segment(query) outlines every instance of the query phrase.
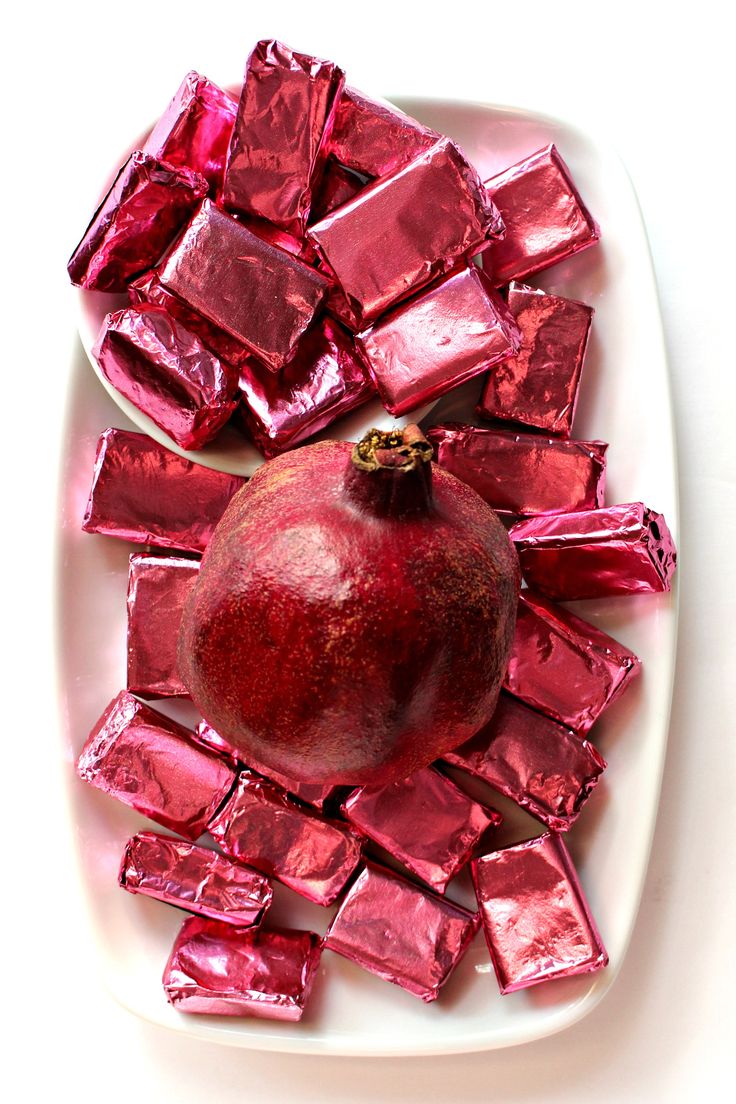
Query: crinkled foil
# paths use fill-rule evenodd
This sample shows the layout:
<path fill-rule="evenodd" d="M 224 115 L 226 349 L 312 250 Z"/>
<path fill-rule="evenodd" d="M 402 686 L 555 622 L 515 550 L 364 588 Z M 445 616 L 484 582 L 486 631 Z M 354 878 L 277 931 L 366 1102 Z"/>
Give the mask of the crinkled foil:
<path fill-rule="evenodd" d="M 477 929 L 478 916 L 378 866 L 368 863 L 351 887 L 325 935 L 324 946 L 386 980 L 400 986 L 426 1002 L 433 1001 L 466 951 Z"/>
<path fill-rule="evenodd" d="M 595 971 L 607 965 L 608 957 L 567 849 L 560 836 L 549 833 L 534 839 L 484 856 L 473 863 L 473 876 L 487 943 L 501 993 L 505 994 L 549 980 Z"/>
<path fill-rule="evenodd" d="M 518 283 L 511 283 L 507 297 L 508 309 L 520 329 L 522 343 L 517 353 L 494 368 L 487 376 L 478 409 L 480 416 L 509 420 L 565 437 L 570 437 L 583 363 L 594 309 L 577 301 L 551 295 Z"/>
<path fill-rule="evenodd" d="M 327 906 L 336 899 L 360 860 L 361 844 L 352 831 L 344 825 L 324 818 L 295 802 L 278 788 L 245 769 L 239 776 L 237 786 L 227 803 L 207 826 L 227 855 L 277 879 L 311 901 Z"/>
<path fill-rule="evenodd" d="M 213 850 L 151 832 L 141 832 L 127 842 L 119 874 L 119 885 L 132 893 L 139 893 L 193 913 L 239 927 L 251 927 L 259 924 L 271 903 L 273 894 L 268 880 L 262 875 L 228 859 Z"/>
<path fill-rule="evenodd" d="M 207 190 L 207 181 L 197 173 L 182 167 L 177 168 L 140 151 L 135 151 L 121 169 L 68 262 L 67 269 L 72 283 L 81 287 L 103 291 L 123 291 L 131 279 L 156 264 Z"/>
<path fill-rule="evenodd" d="M 486 782 L 551 828 L 564 832 L 573 824 L 606 766 L 605 761 L 589 741 L 524 705 L 506 693 L 502 693 L 492 720 L 473 738 L 444 757 L 446 762 Z"/>
<path fill-rule="evenodd" d="M 198 465 L 168 450 L 144 434 L 109 428 L 102 433 L 98 441 L 92 485 L 82 527 L 87 532 L 105 534 L 134 542 L 196 553 L 203 552 L 230 499 L 247 481 L 243 478 Z"/>
<path fill-rule="evenodd" d="M 338 102 L 334 125 L 328 144 L 330 154 L 344 165 L 368 176 L 385 176 L 415 158 L 436 143 L 442 136 L 391 105 L 377 101 L 349 86 L 344 89 Z"/>
<path fill-rule="evenodd" d="M 504 302 L 481 271 L 472 264 L 428 288 L 408 302 L 397 307 L 356 339 L 384 404 L 392 414 L 399 415 L 433 399 L 508 357 L 519 349 L 519 331 Z"/>
<path fill-rule="evenodd" d="M 538 594 L 526 589 L 520 592 L 514 640 L 504 687 L 525 703 L 582 735 L 587 733 L 601 713 L 629 686 L 640 670 L 641 663 L 634 653 L 598 628 Z"/>
<path fill-rule="evenodd" d="M 195 744 L 189 730 L 138 701 L 128 691 L 122 691 L 108 706 L 94 727 L 77 761 L 77 771 L 80 778 L 167 828 L 191 840 L 196 840 L 227 796 L 235 780 L 235 772 L 229 764 Z"/>
<path fill-rule="evenodd" d="M 163 985 L 168 1000 L 179 1011 L 189 1013 L 241 1016 L 287 1021 L 301 1020 L 314 981 L 321 953 L 321 939 L 315 932 L 281 929 L 239 929 L 227 924 L 196 918 L 187 919 L 177 937 L 163 975 Z"/>
<path fill-rule="evenodd" d="M 310 224 L 316 223 L 338 207 L 352 199 L 364 187 L 366 182 L 359 176 L 330 157 L 326 163 L 318 190 L 313 200 L 310 212 Z"/>
<path fill-rule="evenodd" d="M 554 600 L 571 600 L 670 591 L 678 554 L 664 517 L 640 503 L 629 503 L 554 517 L 529 519 L 514 526 L 509 534 L 516 546 L 524 576 L 530 586 Z"/>
<path fill-rule="evenodd" d="M 468 861 L 472 852 L 488 828 L 501 823 L 500 814 L 472 799 L 433 767 L 426 767 L 407 778 L 382 787 L 365 787 L 354 790 L 342 805 L 343 816 L 360 832 L 378 844 L 438 893 L 444 893 L 450 881 Z"/>
<path fill-rule="evenodd" d="M 127 689 L 135 694 L 147 698 L 188 696 L 188 690 L 179 676 L 177 664 L 177 640 L 183 610 L 199 571 L 200 561 L 175 556 L 137 553 L 130 556 L 127 599 Z"/>

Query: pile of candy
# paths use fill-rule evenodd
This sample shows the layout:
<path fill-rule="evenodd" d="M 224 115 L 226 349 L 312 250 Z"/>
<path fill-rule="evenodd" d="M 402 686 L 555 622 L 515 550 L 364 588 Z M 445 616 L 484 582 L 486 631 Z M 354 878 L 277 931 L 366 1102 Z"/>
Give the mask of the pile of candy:
<path fill-rule="evenodd" d="M 593 309 L 518 282 L 598 241 L 599 234 L 555 146 L 544 148 L 484 184 L 453 141 L 346 86 L 340 68 L 265 40 L 250 56 L 239 102 L 200 76 L 190 73 L 145 143 L 124 165 L 68 264 L 72 281 L 82 288 L 129 293 L 130 306 L 107 315 L 94 352 L 108 380 L 184 448 L 200 448 L 235 416 L 267 458 L 294 447 L 377 392 L 389 412 L 400 415 L 484 372 L 477 414 L 490 425 L 438 424 L 427 429 L 438 463 L 465 481 L 508 521 L 524 575 L 513 652 L 498 707 L 489 725 L 441 762 L 391 785 L 343 791 L 252 771 L 204 720 L 193 732 L 138 700 L 187 696 L 177 670 L 176 643 L 182 610 L 215 526 L 243 479 L 196 465 L 139 434 L 110 428 L 100 438 L 84 530 L 155 547 L 130 558 L 128 601 L 128 687 L 108 705 L 78 757 L 79 776 L 182 838 L 144 831 L 128 841 L 119 884 L 196 914 L 182 926 L 163 974 L 166 996 L 181 1011 L 301 1019 L 323 947 L 429 1001 L 435 999 L 482 923 L 501 993 L 602 967 L 608 960 L 563 839 L 607 765 L 586 735 L 603 711 L 629 686 L 641 667 L 634 653 L 554 601 L 669 590 L 676 553 L 663 517 L 639 503 L 603 506 L 607 444 L 569 439 Z M 486 845 L 500 815 L 462 790 L 445 772 L 446 764 L 484 781 L 536 817 L 547 830 L 536 838 L 495 851 Z M 325 934 L 268 927 L 272 878 L 319 905 L 340 904 Z M 446 899 L 447 884 L 470 862 L 479 911 L 470 911 Z M 386 853 L 407 873 L 401 876 L 379 859 Z"/>

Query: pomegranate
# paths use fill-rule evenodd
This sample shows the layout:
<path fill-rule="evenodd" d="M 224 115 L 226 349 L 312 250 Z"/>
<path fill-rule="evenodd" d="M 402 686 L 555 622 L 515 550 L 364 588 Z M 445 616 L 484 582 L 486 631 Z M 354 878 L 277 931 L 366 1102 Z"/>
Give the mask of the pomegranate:
<path fill-rule="evenodd" d="M 470 738 L 492 717 L 511 646 L 519 581 L 518 559 L 502 523 L 474 490 L 431 463 L 432 447 L 415 425 L 391 434 L 373 430 L 356 446 L 336 441 L 308 445 L 266 463 L 232 500 L 216 528 L 184 614 L 179 640 L 179 670 L 194 702 L 208 722 L 239 750 L 246 763 L 267 773 L 270 768 L 307 783 L 381 784 L 410 774 Z"/>

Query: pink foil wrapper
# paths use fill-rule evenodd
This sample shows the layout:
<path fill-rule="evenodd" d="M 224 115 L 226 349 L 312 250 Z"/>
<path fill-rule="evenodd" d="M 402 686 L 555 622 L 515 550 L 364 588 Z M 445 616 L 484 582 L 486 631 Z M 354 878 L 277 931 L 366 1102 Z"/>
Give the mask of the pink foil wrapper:
<path fill-rule="evenodd" d="M 127 599 L 127 689 L 133 693 L 146 698 L 187 697 L 188 691 L 177 672 L 177 640 L 183 610 L 199 571 L 200 561 L 167 555 L 135 554 L 130 556 Z"/>
<path fill-rule="evenodd" d="M 359 176 L 330 157 L 326 163 L 319 188 L 314 198 L 310 212 L 310 223 L 316 223 L 332 211 L 350 200 L 365 187 L 366 182 Z"/>
<path fill-rule="evenodd" d="M 103 374 L 116 390 L 131 402 L 184 449 L 199 449 L 215 438 L 237 407 L 238 372 L 210 352 L 196 335 L 188 330 L 161 306 L 128 307 L 107 315 L 92 352 Z"/>
<path fill-rule="evenodd" d="M 483 780 L 551 828 L 566 831 L 575 821 L 606 766 L 605 761 L 590 742 L 506 694 L 502 693 L 492 720 L 473 738 L 444 757 L 447 763 Z"/>
<path fill-rule="evenodd" d="M 427 767 L 400 781 L 381 787 L 363 787 L 352 792 L 342 806 L 343 815 L 360 832 L 378 844 L 438 893 L 444 893 L 449 882 L 469 860 L 472 852 L 488 828 L 499 826 L 502 817 L 494 810 L 485 807 L 465 794 L 452 782 L 432 767 Z"/>
<path fill-rule="evenodd" d="M 344 89 L 338 102 L 333 129 L 328 144 L 329 153 L 345 166 L 369 176 L 384 176 L 394 171 L 424 152 L 437 142 L 441 136 L 391 105 L 377 101 L 349 86 Z"/>
<path fill-rule="evenodd" d="M 245 345 L 275 372 L 283 367 L 299 339 L 311 322 L 326 293 L 328 282 L 323 276 L 294 257 L 265 241 L 206 199 L 160 266 L 159 279 L 168 290 L 177 295 L 190 307 Z"/>
<path fill-rule="evenodd" d="M 298 804 L 269 782 L 246 770 L 239 775 L 237 787 L 226 804 L 207 827 L 227 855 L 274 877 L 304 897 L 321 905 L 331 904 L 342 890 L 360 860 L 361 844 L 352 831 L 338 822 L 327 820 Z"/>
<path fill-rule="evenodd" d="M 521 344 L 517 353 L 488 373 L 478 409 L 481 416 L 513 421 L 565 437 L 570 437 L 583 363 L 594 309 L 577 301 L 551 295 L 519 283 L 512 283 L 507 296 L 508 309 L 521 331 Z"/>
<path fill-rule="evenodd" d="M 514 526 L 509 533 L 518 551 L 523 574 L 528 584 L 549 598 L 571 600 L 670 591 L 678 555 L 664 517 L 640 503 L 630 503 L 553 517 L 529 519 Z"/>
<path fill-rule="evenodd" d="M 486 182 L 486 186 L 504 221 L 506 232 L 502 240 L 492 242 L 483 254 L 483 266 L 498 287 L 551 266 L 596 243 L 600 237 L 600 230 L 584 204 L 567 167 L 553 143 L 527 157 Z"/>
<path fill-rule="evenodd" d="M 368 863 L 350 889 L 327 931 L 324 942 L 325 946 L 385 980 L 400 986 L 426 1002 L 433 1001 L 466 951 L 477 929 L 477 916 L 437 895 L 421 888 L 381 867 Z"/>
<path fill-rule="evenodd" d="M 500 515 L 531 516 L 595 508 L 603 504 L 606 467 L 605 456 L 608 445 L 599 441 L 565 440 L 478 427 L 457 423 L 447 423 L 428 427 L 427 436 L 434 447 L 436 462 L 477 491 Z"/>
<path fill-rule="evenodd" d="M 312 188 L 326 156 L 326 141 L 332 127 L 336 105 L 344 84 L 344 74 L 334 63 L 296 52 L 276 40 L 263 40 L 257 43 L 248 60 L 225 173 L 223 200 L 226 207 L 265 219 L 299 238 L 303 236 L 312 200 Z"/>
<path fill-rule="evenodd" d="M 604 710 L 610 706 L 631 683 L 641 669 L 641 663 L 634 653 L 595 626 L 530 590 L 522 590 L 519 597 L 515 635 L 504 687 L 523 702 L 582 735 L 586 733 Z"/>
<path fill-rule="evenodd" d="M 595 971 L 608 965 L 608 957 L 567 849 L 559 835 L 548 834 L 484 856 L 473 863 L 473 876 L 487 943 L 501 993 L 505 994 L 549 980 Z"/>
<path fill-rule="evenodd" d="M 92 486 L 82 526 L 85 532 L 105 534 L 134 542 L 196 553 L 202 553 L 231 498 L 247 481 L 242 477 L 221 472 L 195 464 L 166 449 L 144 434 L 109 428 L 102 433 L 98 442 Z"/>
<path fill-rule="evenodd" d="M 226 762 L 196 745 L 189 730 L 138 701 L 124 690 L 110 703 L 93 729 L 77 761 L 77 772 L 80 778 L 167 828 L 191 840 L 196 840 L 227 796 L 235 780 L 235 771 Z"/>
<path fill-rule="evenodd" d="M 330 298 L 330 309 L 353 330 L 363 329 L 394 304 L 455 267 L 461 259 L 471 256 L 489 236 L 501 232 L 502 224 L 475 171 L 455 144 L 445 137 L 410 163 L 366 187 L 352 200 L 309 229 L 308 236 L 328 272 L 335 278 L 339 294 Z"/>
<path fill-rule="evenodd" d="M 140 151 L 135 151 L 122 167 L 67 264 L 67 269 L 72 283 L 81 287 L 102 291 L 123 291 L 130 280 L 156 263 L 207 191 L 207 182 L 201 175 L 186 168 L 177 168 Z"/>
<path fill-rule="evenodd" d="M 127 842 L 119 874 L 119 885 L 130 892 L 142 894 L 192 913 L 239 927 L 251 927 L 259 924 L 271 903 L 273 894 L 268 880 L 260 874 L 230 860 L 207 848 L 151 832 L 141 832 Z"/>
<path fill-rule="evenodd" d="M 196 918 L 186 920 L 175 942 L 163 976 L 163 985 L 168 1001 L 180 1012 L 252 1017 L 296 1022 L 301 1019 L 314 981 L 321 953 L 321 938 L 314 932 L 282 929 L 239 929 L 227 924 Z"/>
<path fill-rule="evenodd" d="M 519 349 L 519 331 L 504 302 L 478 267 L 471 265 L 437 283 L 408 302 L 394 309 L 356 339 L 384 404 L 392 414 L 399 415 L 433 399 L 510 356 Z"/>

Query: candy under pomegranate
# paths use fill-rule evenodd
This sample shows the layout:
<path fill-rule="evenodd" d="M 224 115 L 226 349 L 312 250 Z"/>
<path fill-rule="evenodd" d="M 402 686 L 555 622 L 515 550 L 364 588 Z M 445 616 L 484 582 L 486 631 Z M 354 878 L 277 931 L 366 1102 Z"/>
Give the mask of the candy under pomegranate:
<path fill-rule="evenodd" d="M 183 617 L 179 641 L 179 670 L 194 702 L 208 722 L 256 768 L 277 770 L 301 781 L 346 784 L 383 783 L 406 776 L 464 742 L 489 721 L 495 707 L 512 640 L 519 579 L 517 556 L 497 516 L 471 488 L 431 463 L 432 447 L 415 425 L 391 434 L 373 430 L 356 446 L 337 441 L 309 445 L 268 462 L 232 500 L 213 535 Z"/>

